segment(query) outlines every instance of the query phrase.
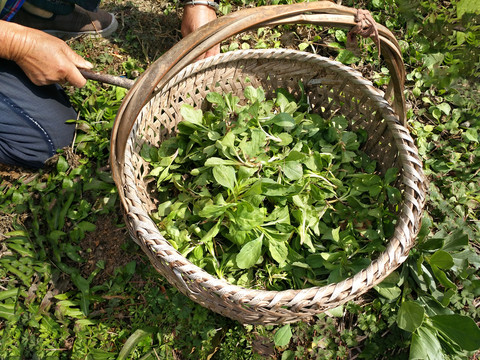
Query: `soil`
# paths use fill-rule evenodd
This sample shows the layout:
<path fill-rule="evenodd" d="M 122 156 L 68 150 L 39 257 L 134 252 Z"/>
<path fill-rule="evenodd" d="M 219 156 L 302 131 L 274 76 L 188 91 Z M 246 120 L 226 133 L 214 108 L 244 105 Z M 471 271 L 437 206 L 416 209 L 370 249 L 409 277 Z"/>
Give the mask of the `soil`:
<path fill-rule="evenodd" d="M 96 65 L 94 70 L 122 76 L 127 73 L 121 64 L 130 59 L 135 59 L 144 70 L 150 64 L 157 59 L 181 39 L 180 27 L 181 23 L 181 8 L 175 8 L 171 2 L 162 0 L 156 1 L 137 0 L 129 2 L 117 0 L 102 1 L 102 9 L 114 14 L 119 24 L 117 31 L 110 38 L 104 39 L 77 38 L 67 41 L 73 48 L 85 53 L 85 57 Z M 129 76 L 134 78 L 140 74 L 135 71 Z"/>
<path fill-rule="evenodd" d="M 102 215 L 96 222 L 96 230 L 92 232 L 88 232 L 80 244 L 82 251 L 81 255 L 86 260 L 81 267 L 82 276 L 86 278 L 95 270 L 99 261 L 104 261 L 104 265 L 103 270 L 93 279 L 93 285 L 102 284 L 113 275 L 117 267 L 121 267 L 134 260 L 138 260 L 140 256 L 138 252 L 126 251 L 127 242 L 132 241 L 124 227 L 119 227 L 113 219 L 111 215 Z"/>

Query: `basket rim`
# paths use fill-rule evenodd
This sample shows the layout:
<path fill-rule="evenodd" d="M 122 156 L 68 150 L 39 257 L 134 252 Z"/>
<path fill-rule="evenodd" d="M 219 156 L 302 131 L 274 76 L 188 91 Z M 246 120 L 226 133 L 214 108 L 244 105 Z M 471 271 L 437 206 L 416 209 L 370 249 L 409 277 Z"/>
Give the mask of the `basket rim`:
<path fill-rule="evenodd" d="M 228 283 L 225 279 L 218 278 L 193 264 L 181 255 L 163 236 L 149 215 L 148 211 L 136 213 L 130 209 L 125 209 L 129 218 L 142 218 L 140 222 L 132 221 L 133 237 L 145 245 L 155 258 L 168 265 L 177 278 L 192 296 L 199 295 L 190 289 L 188 282 L 192 282 L 212 291 L 222 298 L 230 297 L 230 302 L 255 307 L 262 306 L 272 311 L 282 306 L 297 307 L 300 302 L 309 308 L 316 306 L 320 309 L 314 313 L 323 311 L 329 308 L 329 304 L 343 303 L 365 292 L 380 282 L 400 265 L 405 260 L 419 230 L 420 218 L 414 215 L 414 209 L 420 215 L 424 205 L 426 194 L 425 178 L 422 169 L 422 164 L 418 156 L 418 152 L 408 131 L 400 122 L 393 109 L 383 97 L 383 93 L 357 71 L 334 60 L 318 55 L 296 50 L 282 49 L 249 49 L 223 53 L 191 64 L 184 68 L 163 87 L 155 90 L 155 96 L 160 96 L 171 88 L 185 79 L 209 68 L 234 61 L 250 59 L 282 59 L 295 61 L 314 62 L 318 65 L 326 67 L 348 78 L 376 103 L 377 107 L 393 136 L 392 142 L 396 145 L 403 171 L 401 181 L 405 186 L 402 201 L 393 236 L 387 242 L 386 249 L 371 261 L 370 265 L 343 281 L 322 286 L 314 286 L 302 289 L 289 289 L 280 291 L 252 289 Z M 130 167 L 131 162 L 127 160 L 122 174 L 126 179 L 126 185 L 120 192 L 123 197 L 127 193 L 135 195 L 136 186 L 128 183 L 133 173 Z M 128 137 L 126 150 L 124 159 L 128 159 L 132 154 L 132 141 L 138 130 L 138 124 L 145 108 L 145 104 Z M 139 226 L 148 226 L 149 231 L 138 230 Z M 127 203 L 141 202 L 138 198 Z M 251 300 L 245 301 L 247 295 Z M 307 314 L 311 316 L 312 308 Z M 412 224 L 411 231 L 408 224 Z"/>

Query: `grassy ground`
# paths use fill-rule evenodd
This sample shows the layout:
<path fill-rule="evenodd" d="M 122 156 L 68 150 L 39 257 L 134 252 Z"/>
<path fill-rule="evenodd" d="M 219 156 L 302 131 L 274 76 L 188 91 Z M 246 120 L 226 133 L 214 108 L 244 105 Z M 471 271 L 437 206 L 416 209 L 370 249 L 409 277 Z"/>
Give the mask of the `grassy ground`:
<path fill-rule="evenodd" d="M 480 21 L 475 4 L 464 1 L 420 3 L 397 0 L 376 0 L 363 5 L 369 8 L 377 20 L 394 31 L 401 43 L 408 74 L 406 87 L 409 127 L 416 141 L 430 184 L 430 193 L 418 244 L 393 281 L 341 309 L 291 326 L 287 345 L 279 347 L 278 326 L 244 326 L 194 304 L 158 275 L 140 249 L 129 237 L 124 225 L 117 193 L 109 171 L 109 136 L 117 110 L 126 90 L 91 82 L 82 90 L 67 89 L 80 115 L 75 145 L 60 152 L 42 172 L 0 166 L 0 359 L 250 359 L 255 358 L 296 359 L 406 359 L 427 349 L 432 359 L 453 358 L 475 358 L 475 348 L 480 347 L 475 325 L 480 320 L 480 255 L 479 195 L 480 177 L 479 121 Z M 94 63 L 98 71 L 135 78 L 179 39 L 180 10 L 167 1 L 106 1 L 104 7 L 116 13 L 120 26 L 115 36 L 107 40 L 78 39 L 68 42 L 74 49 Z M 345 33 L 314 28 L 294 27 L 248 34 L 222 44 L 223 51 L 243 47 L 299 47 L 339 59 L 361 70 L 382 88 L 388 76 L 378 61 L 370 42 L 364 43 L 359 58 L 345 50 Z M 464 327 L 472 330 L 462 340 L 441 327 L 438 314 L 448 315 L 458 331 Z M 232 6 L 253 6 L 251 1 L 237 1 Z M 412 322 L 401 322 L 406 308 Z M 229 10 L 229 5 L 222 1 L 222 11 Z"/>

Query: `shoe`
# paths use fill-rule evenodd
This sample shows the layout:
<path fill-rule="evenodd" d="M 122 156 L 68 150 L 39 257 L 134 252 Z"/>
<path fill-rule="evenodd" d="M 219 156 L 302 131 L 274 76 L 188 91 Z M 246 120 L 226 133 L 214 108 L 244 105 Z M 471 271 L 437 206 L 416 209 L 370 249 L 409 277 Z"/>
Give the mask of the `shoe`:
<path fill-rule="evenodd" d="M 114 15 L 103 10 L 99 10 L 95 12 L 88 11 L 76 5 L 72 13 L 65 15 L 53 15 L 49 18 L 44 18 L 33 14 L 21 8 L 12 21 L 21 25 L 32 28 L 38 29 L 64 40 L 84 35 L 91 37 L 107 37 L 118 29 L 118 23 Z"/>

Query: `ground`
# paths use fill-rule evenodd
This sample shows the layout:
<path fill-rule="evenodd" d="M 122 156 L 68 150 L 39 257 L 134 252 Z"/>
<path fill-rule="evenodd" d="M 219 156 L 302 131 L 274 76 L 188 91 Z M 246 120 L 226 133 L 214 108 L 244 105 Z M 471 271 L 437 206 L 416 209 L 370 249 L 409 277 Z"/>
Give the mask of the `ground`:
<path fill-rule="evenodd" d="M 71 46 L 96 64 L 95 71 L 134 78 L 180 39 L 180 23 L 181 9 L 177 9 L 173 3 L 167 1 L 133 0 L 128 2 L 119 0 L 109 0 L 103 3 L 104 8 L 115 13 L 119 22 L 119 29 L 111 39 L 99 39 L 94 41 L 81 38 L 68 41 Z M 147 259 L 133 242 L 123 226 L 120 206 L 118 206 L 118 215 L 100 215 L 95 222 L 96 227 L 95 231 L 87 232 L 85 238 L 80 242 L 81 254 L 85 260 L 80 267 L 81 274 L 86 278 L 93 272 L 99 262 L 104 262 L 103 269 L 93 280 L 93 285 L 102 284 L 114 274 L 115 270 L 134 260 L 138 263 L 149 263 Z M 36 171 L 0 165 L 0 188 L 7 187 L 17 179 L 22 179 L 25 183 L 41 174 Z M 2 242 L 5 233 L 15 230 L 14 221 L 28 225 L 28 215 L 14 219 L 13 214 L 0 214 L 0 259 L 6 250 Z M 257 352 L 267 356 L 273 352 L 271 341 L 259 335 L 253 345 Z M 344 318 L 338 325 L 339 333 L 356 327 L 355 318 Z M 282 36 L 281 41 L 284 47 L 290 47 L 291 43 L 302 41 L 294 37 L 293 32 Z M 373 72 L 372 66 L 363 66 L 359 68 L 367 78 L 372 78 Z M 104 314 L 104 309 L 95 307 L 92 317 Z M 301 34 L 303 40 L 312 40 L 308 30 Z M 254 42 L 253 38 L 246 40 L 236 37 L 237 42 Z M 130 282 L 138 282 L 138 286 L 142 286 L 141 281 L 134 276 Z M 411 107 L 416 110 L 420 99 L 415 103 L 410 103 Z M 479 243 L 472 243 L 478 253 L 480 253 Z M 477 308 L 480 304 L 480 296 L 474 301 Z M 131 60 L 133 65 L 127 68 L 124 64 Z M 114 316 L 122 316 L 123 312 L 119 311 Z M 324 56 L 329 54 L 326 47 Z M 165 292 L 164 287 L 160 285 L 161 291 Z M 106 169 L 109 164 L 102 164 Z M 363 339 L 358 339 L 361 344 Z"/>

